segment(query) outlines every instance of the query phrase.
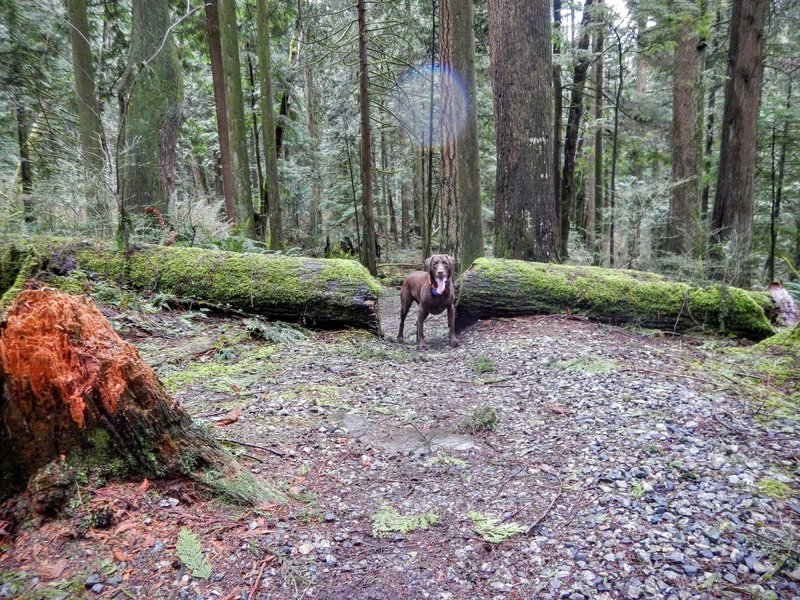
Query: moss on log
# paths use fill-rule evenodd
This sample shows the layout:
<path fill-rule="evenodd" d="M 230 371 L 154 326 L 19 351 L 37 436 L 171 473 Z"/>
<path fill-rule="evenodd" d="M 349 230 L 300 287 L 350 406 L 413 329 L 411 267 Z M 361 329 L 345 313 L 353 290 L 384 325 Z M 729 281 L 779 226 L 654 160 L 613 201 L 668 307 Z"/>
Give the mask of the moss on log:
<path fill-rule="evenodd" d="M 774 331 L 760 304 L 746 290 L 716 285 L 701 287 L 670 281 L 659 275 L 636 271 L 547 264 L 513 260 L 479 258 L 461 277 L 457 310 L 457 328 L 461 329 L 481 318 L 564 313 L 580 314 L 594 320 L 615 324 L 629 323 L 670 331 L 702 330 L 760 340 L 772 335 Z"/>
<path fill-rule="evenodd" d="M 266 500 L 270 495 L 264 486 L 242 484 L 251 480 L 234 459 L 169 396 L 150 367 L 142 361 L 134 347 L 123 341 L 89 299 L 51 290 L 25 290 L 11 306 L 0 332 L 0 501 L 26 488 L 36 514 L 56 513 L 78 482 L 136 475 L 150 477 L 188 476 L 235 496 L 230 490 L 239 490 L 238 499 L 251 502 Z"/>
<path fill-rule="evenodd" d="M 381 286 L 356 261 L 245 254 L 185 247 L 141 246 L 124 255 L 106 243 L 39 238 L 30 241 L 15 237 L 0 238 L 0 293 L 10 289 L 15 293 L 22 289 L 27 273 L 20 273 L 22 263 L 34 256 L 40 268 L 62 275 L 75 268 L 142 290 L 170 293 L 181 299 L 219 307 L 227 307 L 271 318 L 303 322 L 310 326 L 363 328 L 375 332 L 380 330 L 377 299 Z M 8 293 L 2 302 L 7 306 L 13 298 Z"/>
<path fill-rule="evenodd" d="M 796 324 L 791 327 L 787 328 L 780 332 L 762 341 L 759 346 L 782 349 L 800 358 L 800 324 Z"/>

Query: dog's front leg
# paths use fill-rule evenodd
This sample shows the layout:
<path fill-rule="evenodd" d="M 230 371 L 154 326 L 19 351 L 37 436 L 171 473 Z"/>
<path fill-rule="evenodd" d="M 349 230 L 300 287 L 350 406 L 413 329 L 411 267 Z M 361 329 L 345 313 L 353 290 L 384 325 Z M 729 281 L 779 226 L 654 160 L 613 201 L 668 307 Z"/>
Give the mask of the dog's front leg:
<path fill-rule="evenodd" d="M 449 340 L 450 346 L 454 348 L 460 346 L 456 336 L 455 331 L 455 312 L 456 310 L 454 304 L 450 304 L 447 309 L 449 332 Z"/>
<path fill-rule="evenodd" d="M 428 311 L 424 308 L 421 302 L 418 311 L 417 329 L 417 333 L 418 347 L 419 351 L 423 351 L 427 350 L 424 338 L 423 328 L 424 322 L 428 315 Z"/>

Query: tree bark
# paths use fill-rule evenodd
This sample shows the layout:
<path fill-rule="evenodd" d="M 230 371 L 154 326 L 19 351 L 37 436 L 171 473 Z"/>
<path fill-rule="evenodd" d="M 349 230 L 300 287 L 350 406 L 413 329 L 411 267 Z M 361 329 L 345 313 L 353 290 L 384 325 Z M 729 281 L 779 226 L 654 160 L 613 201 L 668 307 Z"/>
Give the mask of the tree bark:
<path fill-rule="evenodd" d="M 696 24 L 700 17 L 697 6 L 685 7 L 679 20 L 673 60 L 673 100 L 671 158 L 672 172 L 672 186 L 669 212 L 666 231 L 666 247 L 669 252 L 689 257 L 695 252 L 699 236 L 702 163 L 700 146 L 702 141 L 702 113 L 704 49 Z"/>
<path fill-rule="evenodd" d="M 496 131 L 497 165 L 495 211 L 495 254 L 499 256 L 550 261 L 557 259 L 559 246 L 558 219 L 553 192 L 553 94 L 551 30 L 549 5 L 525 0 L 489 0 L 489 31 Z"/>
<path fill-rule="evenodd" d="M 283 231 L 281 209 L 280 186 L 275 134 L 275 123 L 271 71 L 272 67 L 269 28 L 269 15 L 267 7 L 267 0 L 257 0 L 258 57 L 259 63 L 261 106 L 267 181 L 267 192 L 270 230 L 269 239 L 269 249 L 278 250 L 283 246 Z"/>
<path fill-rule="evenodd" d="M 440 6 L 440 62 L 443 67 L 442 87 L 443 123 L 442 159 L 443 249 L 454 254 L 459 269 L 467 267 L 476 258 L 484 253 L 482 213 L 479 176 L 480 172 L 476 96 L 474 19 L 473 0 L 442 0 Z"/>
<path fill-rule="evenodd" d="M 235 0 L 217 0 L 225 98 L 226 119 L 228 127 L 228 143 L 230 154 L 232 183 L 231 192 L 233 201 L 234 221 L 241 235 L 252 238 L 256 236 L 255 221 L 255 213 L 253 205 L 249 161 L 247 149 L 247 129 L 244 110 Z"/>
<path fill-rule="evenodd" d="M 84 175 L 87 195 L 93 215 L 93 221 L 100 225 L 100 230 L 103 234 L 109 224 L 109 209 L 104 192 L 103 180 L 104 156 L 102 141 L 103 137 L 95 79 L 95 71 L 92 56 L 86 0 L 66 0 L 76 97 L 77 101 L 78 133 L 82 162 L 85 168 Z"/>
<path fill-rule="evenodd" d="M 765 24 L 770 4 L 769 0 L 735 0 L 733 4 L 728 59 L 728 80 L 726 86 L 721 141 L 720 160 L 711 228 L 711 239 L 718 261 L 722 258 L 722 245 L 728 242 L 732 245 L 726 256 L 728 267 L 717 264 L 712 276 L 718 279 L 725 279 L 736 285 L 749 285 L 753 218 L 753 183 L 757 146 L 756 128 L 760 102 L 764 63 L 763 54 Z"/>
<path fill-rule="evenodd" d="M 24 291 L 11 308 L 0 332 L 0 443 L 4 450 L 0 458 L 0 500 L 22 490 L 33 477 L 29 490 L 36 513 L 55 514 L 73 490 L 77 473 L 118 477 L 134 474 L 149 477 L 192 476 L 213 486 L 245 475 L 235 461 L 208 433 L 194 424 L 177 402 L 170 398 L 150 367 L 143 362 L 134 347 L 122 341 L 91 300 L 72 296 L 54 290 Z"/>
<path fill-rule="evenodd" d="M 588 52 L 589 47 L 592 0 L 586 0 L 583 8 L 582 31 L 577 48 L 575 62 L 564 146 L 564 160 L 561 181 L 561 189 L 559 207 L 560 229 L 560 255 L 563 260 L 568 256 L 568 248 L 571 214 L 576 192 L 576 161 L 578 153 L 578 143 L 580 136 L 580 123 L 583 111 L 584 90 L 591 58 Z"/>
<path fill-rule="evenodd" d="M 372 188 L 372 155 L 370 109 L 367 45 L 366 15 L 365 0 L 357 0 L 358 20 L 359 52 L 359 91 L 361 138 L 361 171 L 363 226 L 361 257 L 362 263 L 374 277 L 377 273 L 375 227 L 373 213 Z"/>
<path fill-rule="evenodd" d="M 123 150 L 120 158 L 121 184 L 119 193 L 125 213 L 143 213 L 148 208 L 154 209 L 164 215 L 168 214 L 174 190 L 177 155 L 177 140 L 182 109 L 183 91 L 182 69 L 174 39 L 170 28 L 172 24 L 168 0 L 132 0 L 132 23 L 128 64 L 121 94 L 121 120 L 124 125 Z"/>
<path fill-rule="evenodd" d="M 615 324 L 630 323 L 672 332 L 699 329 L 759 340 L 772 335 L 773 329 L 760 303 L 748 291 L 726 287 L 697 287 L 670 281 L 657 274 L 590 267 L 576 267 L 519 261 L 482 258 L 475 262 L 470 270 L 464 273 L 460 283 L 457 310 L 457 326 L 459 330 L 480 319 L 494 317 L 509 317 L 536 314 L 579 314 L 598 321 Z"/>
<path fill-rule="evenodd" d="M 206 0 L 205 5 L 206 22 L 215 109 L 220 155 L 219 160 L 226 217 L 230 222 L 236 222 L 233 174 L 230 153 L 230 139 L 228 126 L 223 63 L 220 34 L 220 22 L 218 6 L 218 0 Z"/>
<path fill-rule="evenodd" d="M 561 54 L 562 48 L 562 0 L 553 0 L 553 65 L 554 105 L 554 132 L 553 172 L 554 194 L 556 206 L 560 205 L 561 181 L 561 163 L 563 120 L 563 87 L 561 77 L 561 67 L 555 57 Z"/>

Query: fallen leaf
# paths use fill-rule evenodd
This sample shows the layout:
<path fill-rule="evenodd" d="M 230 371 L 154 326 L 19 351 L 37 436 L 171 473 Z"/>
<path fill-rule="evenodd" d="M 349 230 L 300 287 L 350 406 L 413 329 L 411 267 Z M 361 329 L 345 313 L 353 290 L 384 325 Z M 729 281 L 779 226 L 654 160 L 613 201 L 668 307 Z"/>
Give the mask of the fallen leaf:
<path fill-rule="evenodd" d="M 129 530 L 136 528 L 138 524 L 136 521 L 129 520 L 122 523 L 115 529 L 115 536 Z"/>
<path fill-rule="evenodd" d="M 148 490 L 150 485 L 149 481 L 146 477 L 141 483 L 138 488 L 140 492 L 144 492 Z"/>
<path fill-rule="evenodd" d="M 60 559 L 55 561 L 49 562 L 42 566 L 38 571 L 44 580 L 52 580 L 59 579 L 69 565 L 69 561 L 65 559 Z"/>
<path fill-rule="evenodd" d="M 112 549 L 112 554 L 115 560 L 121 562 L 131 562 L 133 559 L 132 555 L 116 547 Z"/>
<path fill-rule="evenodd" d="M 237 407 L 227 413 L 215 422 L 215 426 L 222 427 L 233 423 L 238 420 L 242 413 L 242 407 Z"/>

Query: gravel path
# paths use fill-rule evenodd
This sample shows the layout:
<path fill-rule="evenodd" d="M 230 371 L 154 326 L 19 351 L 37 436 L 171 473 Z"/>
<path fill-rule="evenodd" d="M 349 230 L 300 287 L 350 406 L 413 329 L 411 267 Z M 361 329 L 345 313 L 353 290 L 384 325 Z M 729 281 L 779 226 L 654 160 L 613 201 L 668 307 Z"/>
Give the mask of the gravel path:
<path fill-rule="evenodd" d="M 383 297 L 381 307 L 387 338 L 381 340 L 360 332 L 323 332 L 281 346 L 261 364 L 180 383 L 176 395 L 197 418 L 241 406 L 240 420 L 224 429 L 224 436 L 274 448 L 284 456 L 247 449 L 259 462 L 242 459 L 256 473 L 289 488 L 296 501 L 259 517 L 239 516 L 248 532 L 219 533 L 209 552 L 215 575 L 209 582 L 182 577 L 169 562 L 143 552 L 128 591 L 138 598 L 247 598 L 262 566 L 257 598 L 381 599 L 662 598 L 800 598 L 798 467 L 800 444 L 794 417 L 768 418 L 771 404 L 750 396 L 744 379 L 733 384 L 720 369 L 727 358 L 714 348 L 719 342 L 665 338 L 565 317 L 537 317 L 481 322 L 462 335 L 459 349 L 448 348 L 445 316 L 426 323 L 427 353 L 414 349 L 415 310 L 409 315 L 406 345 L 396 344 L 399 304 L 396 292 Z M 241 322 L 166 314 L 160 317 L 165 336 L 132 338 L 163 377 L 180 372 L 244 330 Z M 384 506 L 406 515 L 436 514 L 431 528 L 374 536 L 373 517 Z M 467 434 L 467 444 L 445 433 L 482 405 L 496 410 L 497 429 Z M 472 511 L 525 529 L 497 544 L 482 539 L 468 516 Z M 192 523 L 183 502 L 159 510 L 156 498 L 147 517 L 154 523 Z"/>

